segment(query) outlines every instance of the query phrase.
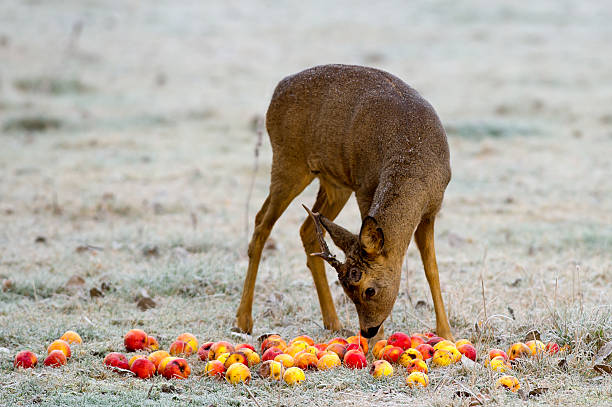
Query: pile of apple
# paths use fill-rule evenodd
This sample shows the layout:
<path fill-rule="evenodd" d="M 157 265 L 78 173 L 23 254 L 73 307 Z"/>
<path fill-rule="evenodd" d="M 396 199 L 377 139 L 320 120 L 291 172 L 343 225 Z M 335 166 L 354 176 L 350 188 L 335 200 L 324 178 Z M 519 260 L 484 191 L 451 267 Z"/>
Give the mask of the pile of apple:
<path fill-rule="evenodd" d="M 187 379 L 192 372 L 187 357 L 197 354 L 200 360 L 205 362 L 204 371 L 207 376 L 224 379 L 233 384 L 251 382 L 251 369 L 255 369 L 259 377 L 295 385 L 305 380 L 305 370 L 327 370 L 343 366 L 353 369 L 367 368 L 368 341 L 361 336 L 337 337 L 328 342 L 316 343 L 308 335 L 300 335 L 287 342 L 279 335 L 271 334 L 262 338 L 258 353 L 253 345 L 245 343 L 235 345 L 227 341 L 207 342 L 199 346 L 197 338 L 189 333 L 180 334 L 169 347 L 169 351 L 159 350 L 159 344 L 156 339 L 140 329 L 132 329 L 124 337 L 125 350 L 129 352 L 149 351 L 149 355 L 137 354 L 128 359 L 123 353 L 111 352 L 104 359 L 104 365 L 117 372 L 130 372 L 141 379 L 148 379 L 157 374 L 169 379 Z M 371 351 L 374 359 L 368 372 L 377 378 L 392 377 L 400 365 L 406 373 L 406 385 L 411 386 L 429 386 L 428 370 L 436 366 L 447 366 L 467 359 L 476 362 L 477 352 L 473 344 L 465 338 L 453 343 L 431 333 L 415 333 L 410 336 L 401 332 L 396 332 L 387 339 L 376 342 Z M 537 339 L 525 343 L 519 342 L 512 345 L 507 353 L 500 349 L 491 349 L 482 363 L 492 370 L 501 373 L 509 372 L 518 359 L 530 357 L 540 358 L 545 354 L 555 354 L 561 350 L 556 342 L 543 343 Z M 82 344 L 81 337 L 75 331 L 68 331 L 58 340 L 49 345 L 47 357 L 44 362 L 45 366 L 58 367 L 64 365 L 71 354 L 70 344 Z M 22 351 L 16 355 L 14 363 L 15 368 L 31 368 L 37 365 L 37 356 L 29 351 Z M 515 376 L 504 375 L 498 379 L 497 385 L 515 392 L 521 387 Z"/>
<path fill-rule="evenodd" d="M 43 365 L 54 368 L 65 365 L 72 354 L 70 344 L 82 344 L 82 339 L 78 333 L 69 330 L 62 335 L 60 339 L 53 341 L 47 348 L 47 356 L 44 360 Z M 29 350 L 25 350 L 17 353 L 14 360 L 14 367 L 27 369 L 36 367 L 38 363 L 38 358 L 36 354 Z"/>

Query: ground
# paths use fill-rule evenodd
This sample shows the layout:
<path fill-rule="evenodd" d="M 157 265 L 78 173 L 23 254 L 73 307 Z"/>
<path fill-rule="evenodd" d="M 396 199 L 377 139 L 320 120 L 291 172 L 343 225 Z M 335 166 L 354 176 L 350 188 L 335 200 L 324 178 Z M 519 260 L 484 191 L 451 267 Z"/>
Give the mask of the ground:
<path fill-rule="evenodd" d="M 506 347 L 536 328 L 543 338 L 571 346 L 563 368 L 558 357 L 521 365 L 514 372 L 526 390 L 545 386 L 549 391 L 525 403 L 552 405 L 612 405 L 612 378 L 592 371 L 593 352 L 612 337 L 611 297 L 612 293 L 612 97 L 611 8 L 598 1 L 482 2 L 354 2 L 181 2 L 5 0 L 0 6 L 0 274 L 0 359 L 1 405 L 163 405 L 171 403 L 202 405 L 312 405 L 461 405 L 454 393 L 464 387 L 489 396 L 491 405 L 525 404 L 517 395 L 493 388 L 495 373 L 458 367 L 432 370 L 429 389 L 406 389 L 402 373 L 388 381 L 376 381 L 364 372 L 309 373 L 305 385 L 294 389 L 255 379 L 248 390 L 202 378 L 203 363 L 193 360 L 193 378 L 167 386 L 164 378 L 146 381 L 120 376 L 101 367 L 104 354 L 121 349 L 124 332 L 137 326 L 157 337 L 164 348 L 181 332 L 193 332 L 201 340 L 241 340 L 230 333 L 247 263 L 246 249 L 255 214 L 267 194 L 271 152 L 266 134 L 256 161 L 257 127 L 276 83 L 285 75 L 322 63 L 356 63 L 389 70 L 419 90 L 437 110 L 449 136 L 453 174 L 436 227 L 437 250 L 443 294 L 456 338 L 472 338 L 482 356 L 490 346 Z M 297 231 L 305 215 L 300 203 L 313 204 L 316 182 L 292 203 L 275 227 L 257 278 L 254 336 L 273 330 L 289 338 L 303 332 L 321 341 L 335 336 L 323 329 L 318 304 Z M 415 247 L 407 252 L 401 290 L 385 331 L 426 331 L 436 327 L 431 299 Z M 85 341 L 65 368 L 14 372 L 11 361 L 18 350 L 29 348 L 43 357 L 46 345 L 69 329 L 80 331 Z M 328 275 L 341 321 L 349 331 L 357 331 L 357 318 L 330 269 Z M 337 221 L 354 232 L 360 227 L 357 208 L 353 198 Z M 142 312 L 136 305 L 137 297 L 151 296 L 157 306 Z M 89 296 L 95 287 L 103 296 Z"/>

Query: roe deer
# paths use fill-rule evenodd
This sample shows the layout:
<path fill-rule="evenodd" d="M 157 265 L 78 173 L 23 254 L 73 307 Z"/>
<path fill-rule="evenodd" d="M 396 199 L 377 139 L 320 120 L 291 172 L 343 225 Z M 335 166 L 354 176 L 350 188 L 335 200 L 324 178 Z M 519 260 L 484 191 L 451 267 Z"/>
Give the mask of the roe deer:
<path fill-rule="evenodd" d="M 451 178 L 448 146 L 445 131 L 433 107 L 402 80 L 384 71 L 361 66 L 325 65 L 311 68 L 285 78 L 276 86 L 266 117 L 266 125 L 273 151 L 270 192 L 255 219 L 255 228 L 248 248 L 249 264 L 236 320 L 237 329 L 252 333 L 252 306 L 255 282 L 263 246 L 274 224 L 295 197 L 317 177 L 321 184 L 312 211 L 301 226 L 300 233 L 317 292 L 325 328 L 335 330 L 341 329 L 327 281 L 323 258 L 336 269 L 343 289 L 356 306 L 362 336 L 369 338 L 382 334 L 381 325 L 391 312 L 399 290 L 403 259 L 413 233 L 419 250 L 434 303 L 437 334 L 446 338 L 452 338 L 441 295 L 434 246 L 434 219 L 441 206 L 445 189 Z M 356 197 L 362 220 L 360 234 L 356 235 L 332 222 L 344 206 L 353 191 Z M 328 251 L 320 224 L 329 233 L 333 241 L 346 255 L 343 264 Z"/>

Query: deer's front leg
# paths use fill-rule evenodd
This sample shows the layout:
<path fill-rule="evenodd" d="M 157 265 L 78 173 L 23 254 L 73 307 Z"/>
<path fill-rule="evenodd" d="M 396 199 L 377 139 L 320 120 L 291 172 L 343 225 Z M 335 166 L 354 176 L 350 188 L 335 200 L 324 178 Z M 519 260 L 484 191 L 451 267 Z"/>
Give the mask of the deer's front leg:
<path fill-rule="evenodd" d="M 438 268 L 435 255 L 434 240 L 434 217 L 422 220 L 415 232 L 415 240 L 419 249 L 425 272 L 432 296 L 436 317 L 436 333 L 440 336 L 453 341 L 453 336 L 450 328 L 445 310 L 440 288 Z"/>

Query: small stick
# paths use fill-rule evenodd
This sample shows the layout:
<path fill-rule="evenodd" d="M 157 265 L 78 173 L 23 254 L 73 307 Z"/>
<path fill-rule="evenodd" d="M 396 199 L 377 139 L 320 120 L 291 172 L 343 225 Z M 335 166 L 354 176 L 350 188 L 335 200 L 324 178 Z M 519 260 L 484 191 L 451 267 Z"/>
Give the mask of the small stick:
<path fill-rule="evenodd" d="M 261 406 L 257 400 L 254 395 L 250 390 L 247 385 L 243 383 L 244 388 L 245 388 L 258 407 L 262 407 Z"/>
<path fill-rule="evenodd" d="M 259 156 L 260 148 L 262 144 L 263 128 L 263 121 L 258 118 L 255 126 L 256 126 L 255 130 L 257 138 L 255 143 L 254 154 L 254 161 L 252 177 L 251 177 L 247 194 L 245 209 L 245 231 L 247 246 L 249 242 L 249 208 L 250 202 L 254 188 L 255 181 L 257 172 L 258 172 L 259 162 L 258 160 Z"/>
<path fill-rule="evenodd" d="M 486 306 L 485 288 L 484 283 L 484 275 L 486 271 L 486 265 L 487 249 L 485 246 L 485 250 L 483 256 L 483 267 L 481 271 L 481 290 L 483 303 L 484 321 L 488 321 Z M 487 327 L 483 327 L 483 332 L 484 330 Z"/>
<path fill-rule="evenodd" d="M 153 388 L 154 386 L 154 384 L 152 384 L 149 389 L 147 395 L 146 399 L 149 399 Z"/>
<path fill-rule="evenodd" d="M 38 301 L 36 288 L 34 280 L 32 280 L 33 293 L 35 301 Z"/>

